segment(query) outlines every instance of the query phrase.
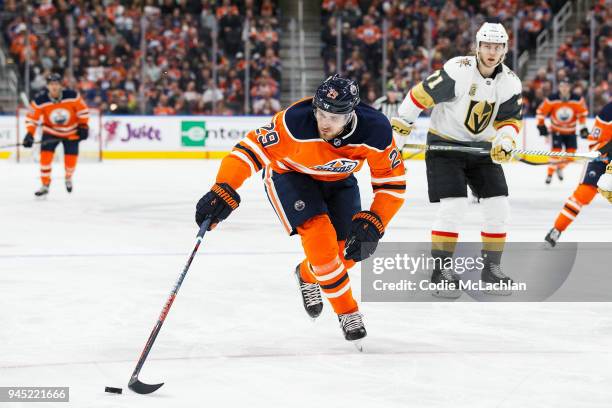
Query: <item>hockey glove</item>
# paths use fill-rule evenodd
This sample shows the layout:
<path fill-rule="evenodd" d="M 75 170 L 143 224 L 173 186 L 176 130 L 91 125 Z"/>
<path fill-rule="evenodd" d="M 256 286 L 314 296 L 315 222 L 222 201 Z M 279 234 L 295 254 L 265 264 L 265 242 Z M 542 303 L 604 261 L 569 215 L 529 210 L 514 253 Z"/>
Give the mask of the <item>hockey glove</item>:
<path fill-rule="evenodd" d="M 547 129 L 546 125 L 537 125 L 538 130 L 540 134 L 540 136 L 548 136 L 549 132 L 548 131 L 548 127 Z"/>
<path fill-rule="evenodd" d="M 198 227 L 202 224 L 207 217 L 212 218 L 208 230 L 212 230 L 217 224 L 228 217 L 232 211 L 238 207 L 240 202 L 240 196 L 231 186 L 225 183 L 216 183 L 207 194 L 206 194 L 197 202 L 195 218 Z"/>
<path fill-rule="evenodd" d="M 394 117 L 390 119 L 392 129 L 396 137 L 397 146 L 401 149 L 406 142 L 410 134 L 414 128 L 414 123 L 410 122 L 405 119 L 398 117 Z"/>
<path fill-rule="evenodd" d="M 369 257 L 375 252 L 378 242 L 384 233 L 384 226 L 379 216 L 370 211 L 361 211 L 353 216 L 352 221 L 351 230 L 346 241 L 345 251 L 344 255 L 346 260 L 353 260 L 358 262 Z"/>
<path fill-rule="evenodd" d="M 34 138 L 32 134 L 28 132 L 24 138 L 23 142 L 22 144 L 24 148 L 30 148 L 32 147 L 34 142 Z"/>
<path fill-rule="evenodd" d="M 597 184 L 598 190 L 603 197 L 607 199 L 612 204 L 612 163 L 607 165 L 606 169 L 606 173 L 602 175 L 599 179 Z"/>
<path fill-rule="evenodd" d="M 490 155 L 494 163 L 500 164 L 509 162 L 512 157 L 512 150 L 516 147 L 516 143 L 512 137 L 506 134 L 502 134 L 496 138 L 492 145 L 492 148 L 490 152 Z"/>
<path fill-rule="evenodd" d="M 581 128 L 579 134 L 582 139 L 586 139 L 588 138 L 589 132 L 587 128 Z"/>
<path fill-rule="evenodd" d="M 88 127 L 85 126 L 81 126 L 77 128 L 77 134 L 79 138 L 79 141 L 82 141 L 87 139 L 89 135 L 89 131 Z"/>

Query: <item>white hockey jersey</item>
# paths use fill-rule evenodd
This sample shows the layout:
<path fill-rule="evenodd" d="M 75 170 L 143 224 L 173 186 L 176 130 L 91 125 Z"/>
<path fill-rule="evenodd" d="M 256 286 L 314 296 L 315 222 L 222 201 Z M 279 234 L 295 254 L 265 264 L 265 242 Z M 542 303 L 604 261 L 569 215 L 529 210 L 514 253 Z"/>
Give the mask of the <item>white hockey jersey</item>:
<path fill-rule="evenodd" d="M 414 122 L 422 110 L 433 107 L 429 132 L 446 140 L 459 142 L 492 141 L 500 130 L 516 139 L 521 128 L 522 108 L 522 87 L 520 79 L 504 64 L 498 65 L 490 78 L 484 78 L 478 69 L 475 55 L 451 58 L 441 69 L 436 71 L 423 81 L 412 88 L 398 110 L 399 116 L 410 122 Z"/>

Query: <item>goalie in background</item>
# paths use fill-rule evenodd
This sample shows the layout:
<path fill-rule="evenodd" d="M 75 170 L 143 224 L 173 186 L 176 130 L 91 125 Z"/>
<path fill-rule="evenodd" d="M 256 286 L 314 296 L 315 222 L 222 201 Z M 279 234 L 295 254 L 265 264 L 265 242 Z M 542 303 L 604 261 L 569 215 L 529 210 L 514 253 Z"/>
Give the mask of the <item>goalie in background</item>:
<path fill-rule="evenodd" d="M 541 136 L 548 136 L 549 132 L 545 122 L 545 117 L 550 116 L 552 139 L 552 152 L 559 152 L 564 150 L 569 153 L 575 153 L 577 149 L 577 140 L 576 131 L 578 126 L 580 138 L 586 139 L 589 133 L 586 124 L 586 118 L 588 114 L 588 110 L 584 98 L 571 93 L 571 85 L 566 79 L 559 82 L 558 93 L 553 94 L 548 97 L 541 103 L 536 112 L 537 126 Z M 550 184 L 552 180 L 552 176 L 555 170 L 560 181 L 563 181 L 563 168 L 567 166 L 567 162 L 560 164 L 552 164 L 548 166 L 547 171 L 546 184 Z"/>
<path fill-rule="evenodd" d="M 63 89 L 61 75 L 55 73 L 47 76 L 47 89 L 40 94 L 31 102 L 25 119 L 27 132 L 23 142 L 24 148 L 32 148 L 34 141 L 34 135 L 39 124 L 42 126 L 42 138 L 41 143 L 40 166 L 41 188 L 34 193 L 38 197 L 47 195 L 50 188 L 52 163 L 55 150 L 59 144 L 63 143 L 64 153 L 65 185 L 68 192 L 72 192 L 73 186 L 72 178 L 76 167 L 79 150 L 79 142 L 88 138 L 88 128 L 89 110 L 79 93 L 71 89 Z"/>
<path fill-rule="evenodd" d="M 566 200 L 563 207 L 557 217 L 553 227 L 545 237 L 545 240 L 551 248 L 555 246 L 562 232 L 566 230 L 579 214 L 583 206 L 588 205 L 597 194 L 598 189 L 605 198 L 612 202 L 611 194 L 612 188 L 612 165 L 608 164 L 608 170 L 606 173 L 606 165 L 610 160 L 605 161 L 592 161 L 586 164 L 586 168 L 581 182 L 570 197 Z M 597 150 L 609 158 L 612 153 L 612 102 L 609 102 L 596 117 L 594 126 L 592 132 L 588 135 L 588 139 L 591 143 L 590 150 Z"/>
<path fill-rule="evenodd" d="M 497 23 L 484 23 L 476 35 L 476 55 L 455 57 L 410 90 L 399 108 L 399 117 L 391 120 L 394 131 L 402 137 L 408 137 L 419 114 L 425 109 L 433 108 L 427 138 L 427 145 L 468 146 L 490 148 L 490 156 L 484 157 L 461 152 L 443 151 L 426 151 L 426 162 L 429 199 L 431 203 L 440 203 L 431 233 L 433 258 L 441 259 L 435 264 L 450 264 L 458 240 L 461 221 L 468 209 L 467 189 L 468 185 L 479 198 L 484 221 L 481 232 L 483 257 L 486 262 L 481 274 L 482 282 L 512 284 L 513 280 L 502 272 L 501 260 L 506 238 L 506 226 L 509 216 L 508 189 L 501 163 L 509 161 L 521 127 L 522 87 L 520 79 L 503 63 L 508 47 L 508 36 L 503 26 Z M 430 281 L 450 289 L 434 294 L 440 297 L 456 298 L 460 296 L 459 279 L 452 269 L 435 266 Z M 512 292 L 500 292 L 495 293 L 506 295 Z"/>

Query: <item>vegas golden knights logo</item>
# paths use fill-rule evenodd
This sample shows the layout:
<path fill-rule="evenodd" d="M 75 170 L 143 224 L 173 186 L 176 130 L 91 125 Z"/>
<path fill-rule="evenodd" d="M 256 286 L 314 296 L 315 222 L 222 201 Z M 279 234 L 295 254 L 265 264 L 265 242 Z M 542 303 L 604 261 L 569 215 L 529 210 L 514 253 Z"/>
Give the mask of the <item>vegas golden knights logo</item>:
<path fill-rule="evenodd" d="M 464 123 L 468 130 L 474 134 L 478 134 L 485 130 L 489 124 L 493 115 L 495 103 L 490 103 L 486 101 L 475 101 L 471 100 L 469 106 L 466 118 Z"/>

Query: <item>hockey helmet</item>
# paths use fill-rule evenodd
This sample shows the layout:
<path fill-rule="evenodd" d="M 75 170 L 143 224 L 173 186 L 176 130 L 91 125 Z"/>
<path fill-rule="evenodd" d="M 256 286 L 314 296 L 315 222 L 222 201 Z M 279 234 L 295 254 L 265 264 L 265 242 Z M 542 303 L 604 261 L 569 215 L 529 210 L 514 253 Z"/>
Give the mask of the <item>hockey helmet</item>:
<path fill-rule="evenodd" d="M 327 78 L 316 90 L 312 103 L 314 108 L 320 109 L 324 111 L 336 114 L 349 114 L 353 111 L 360 101 L 358 84 L 354 81 L 340 76 L 338 73 Z"/>
<path fill-rule="evenodd" d="M 495 65 L 498 65 L 502 63 L 508 50 L 508 35 L 503 25 L 499 23 L 493 23 L 485 22 L 477 32 L 476 35 L 476 56 L 480 62 L 479 48 L 481 43 L 484 42 L 498 44 L 503 44 L 504 50 L 499 62 Z"/>
<path fill-rule="evenodd" d="M 60 82 L 60 84 L 62 80 L 62 76 L 58 73 L 51 73 L 46 77 L 46 81 L 47 83 L 48 84 L 52 82 Z"/>
<path fill-rule="evenodd" d="M 478 47 L 481 42 L 487 42 L 491 43 L 504 44 L 504 47 L 507 51 L 509 37 L 505 29 L 502 24 L 498 23 L 493 23 L 485 22 L 477 32 L 476 35 L 476 42 Z"/>

